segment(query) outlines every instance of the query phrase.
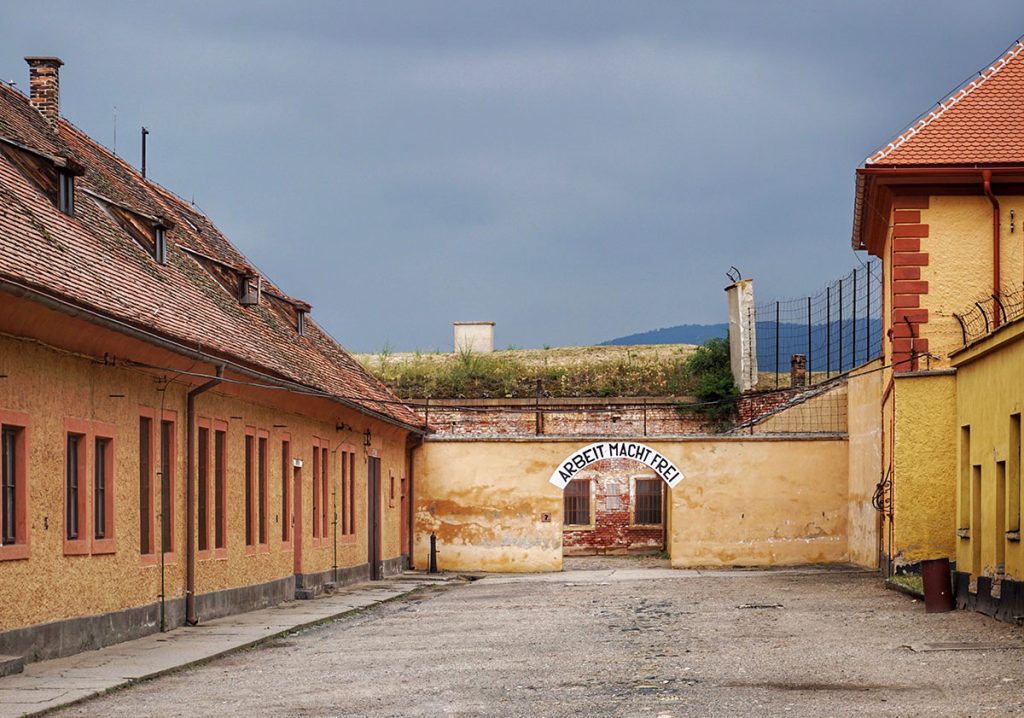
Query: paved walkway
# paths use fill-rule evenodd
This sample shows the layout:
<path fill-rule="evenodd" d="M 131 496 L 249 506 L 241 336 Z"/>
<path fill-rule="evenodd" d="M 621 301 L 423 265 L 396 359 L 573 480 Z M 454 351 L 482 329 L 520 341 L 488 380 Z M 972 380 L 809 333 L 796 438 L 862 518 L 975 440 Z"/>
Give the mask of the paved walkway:
<path fill-rule="evenodd" d="M 452 576 L 430 576 L 410 572 L 384 581 L 343 587 L 332 594 L 309 601 L 291 601 L 274 607 L 212 620 L 195 627 L 184 627 L 68 657 L 28 664 L 23 673 L 0 678 L 0 718 L 37 714 L 232 652 L 290 632 L 406 595 L 421 587 L 445 581 Z"/>

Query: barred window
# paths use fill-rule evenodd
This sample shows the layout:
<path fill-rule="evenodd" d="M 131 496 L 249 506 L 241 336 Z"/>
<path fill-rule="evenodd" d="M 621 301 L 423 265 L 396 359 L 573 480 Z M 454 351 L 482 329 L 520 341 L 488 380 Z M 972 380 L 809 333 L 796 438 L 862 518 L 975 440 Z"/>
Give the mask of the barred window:
<path fill-rule="evenodd" d="M 634 524 L 651 525 L 660 525 L 662 521 L 662 479 L 636 479 L 636 498 L 634 518 Z"/>
<path fill-rule="evenodd" d="M 590 525 L 591 480 L 573 480 L 568 483 L 564 492 L 564 525 Z"/>

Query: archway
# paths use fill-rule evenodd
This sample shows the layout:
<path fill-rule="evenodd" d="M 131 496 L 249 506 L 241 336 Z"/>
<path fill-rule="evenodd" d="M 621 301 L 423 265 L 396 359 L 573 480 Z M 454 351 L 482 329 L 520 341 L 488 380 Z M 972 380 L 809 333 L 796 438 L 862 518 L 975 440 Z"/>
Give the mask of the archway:
<path fill-rule="evenodd" d="M 549 482 L 563 490 L 562 534 L 563 556 L 578 556 L 641 554 L 657 554 L 667 549 L 668 505 L 667 487 L 676 486 L 684 476 L 673 463 L 654 448 L 638 442 L 624 441 L 602 441 L 583 447 L 562 461 L 552 474 Z"/>

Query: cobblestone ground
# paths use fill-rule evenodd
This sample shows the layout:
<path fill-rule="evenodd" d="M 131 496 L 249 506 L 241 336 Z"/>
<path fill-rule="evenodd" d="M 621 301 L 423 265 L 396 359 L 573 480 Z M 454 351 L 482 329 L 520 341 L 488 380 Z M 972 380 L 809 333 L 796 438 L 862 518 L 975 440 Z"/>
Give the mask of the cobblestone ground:
<path fill-rule="evenodd" d="M 758 572 L 672 572 L 661 569 L 639 569 L 627 559 L 620 570 L 610 567 L 528 577 L 491 577 L 427 592 L 66 709 L 57 715 L 148 716 L 244 715 L 437 716 L 650 716 L 654 717 L 762 715 L 831 716 L 1009 715 L 1024 712 L 1024 631 L 972 613 L 925 614 L 921 603 L 884 589 L 876 575 L 852 571 Z"/>

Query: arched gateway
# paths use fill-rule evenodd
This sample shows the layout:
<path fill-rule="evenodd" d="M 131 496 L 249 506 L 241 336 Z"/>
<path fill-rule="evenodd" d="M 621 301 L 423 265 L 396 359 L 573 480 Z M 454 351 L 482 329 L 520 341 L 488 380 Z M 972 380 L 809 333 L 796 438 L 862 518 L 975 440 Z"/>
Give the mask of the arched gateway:
<path fill-rule="evenodd" d="M 565 488 L 577 473 L 592 463 L 606 459 L 625 458 L 636 460 L 648 466 L 666 482 L 670 488 L 674 487 L 685 477 L 675 465 L 653 448 L 642 443 L 626 441 L 603 441 L 591 444 L 578 450 L 561 463 L 551 476 L 550 483 L 561 489 Z"/>

